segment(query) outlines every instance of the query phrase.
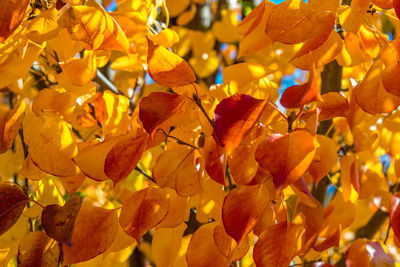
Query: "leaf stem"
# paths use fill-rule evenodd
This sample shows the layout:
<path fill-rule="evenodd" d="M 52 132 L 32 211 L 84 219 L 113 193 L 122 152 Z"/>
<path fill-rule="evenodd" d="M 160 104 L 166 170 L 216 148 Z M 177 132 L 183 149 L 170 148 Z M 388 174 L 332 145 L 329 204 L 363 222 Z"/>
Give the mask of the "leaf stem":
<path fill-rule="evenodd" d="M 194 100 L 196 104 L 200 109 L 207 119 L 213 128 L 214 128 L 214 123 L 208 115 L 208 114 L 205 110 L 202 104 L 200 99 L 197 95 L 197 94 L 194 93 L 193 96 L 193 100 Z"/>
<path fill-rule="evenodd" d="M 45 208 L 42 204 L 32 198 L 34 197 L 32 195 L 29 199 L 29 201 L 33 202 L 38 205 L 43 209 Z"/>

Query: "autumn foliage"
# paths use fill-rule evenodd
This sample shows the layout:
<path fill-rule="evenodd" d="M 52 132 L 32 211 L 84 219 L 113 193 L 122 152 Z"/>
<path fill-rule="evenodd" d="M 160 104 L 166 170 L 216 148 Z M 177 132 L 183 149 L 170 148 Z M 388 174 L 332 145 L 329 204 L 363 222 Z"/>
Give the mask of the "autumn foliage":
<path fill-rule="evenodd" d="M 0 6 L 0 266 L 76 266 L 190 266 L 209 267 L 248 266 L 377 267 L 400 266 L 400 38 L 400 0 L 312 0 L 260 1 L 156 0 L 1 0 Z"/>

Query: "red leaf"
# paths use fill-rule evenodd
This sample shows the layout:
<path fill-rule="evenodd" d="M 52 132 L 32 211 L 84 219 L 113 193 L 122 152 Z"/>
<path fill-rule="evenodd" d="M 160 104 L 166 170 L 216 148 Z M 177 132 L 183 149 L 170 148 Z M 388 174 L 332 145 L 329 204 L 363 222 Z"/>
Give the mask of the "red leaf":
<path fill-rule="evenodd" d="M 393 6 L 396 14 L 399 19 L 400 17 L 400 0 L 393 0 Z"/>
<path fill-rule="evenodd" d="M 248 95 L 242 94 L 237 94 L 221 101 L 217 106 L 214 113 L 215 124 L 214 131 L 214 137 L 217 143 L 221 143 L 228 155 L 232 153 L 240 143 L 245 135 L 253 126 L 258 119 L 266 104 L 268 99 L 262 100 L 256 99 Z"/>

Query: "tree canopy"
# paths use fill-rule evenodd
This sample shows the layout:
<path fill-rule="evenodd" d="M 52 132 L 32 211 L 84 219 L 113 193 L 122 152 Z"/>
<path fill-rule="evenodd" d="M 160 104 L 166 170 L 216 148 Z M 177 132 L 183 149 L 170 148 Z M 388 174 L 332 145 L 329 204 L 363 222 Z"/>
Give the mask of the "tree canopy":
<path fill-rule="evenodd" d="M 240 266 L 381 267 L 400 266 L 400 38 L 400 0 L 289 0 L 283 1 L 217 0 L 1 0 L 0 9 L 0 265 L 36 267 L 71 266 L 209 266 L 217 267 Z"/>

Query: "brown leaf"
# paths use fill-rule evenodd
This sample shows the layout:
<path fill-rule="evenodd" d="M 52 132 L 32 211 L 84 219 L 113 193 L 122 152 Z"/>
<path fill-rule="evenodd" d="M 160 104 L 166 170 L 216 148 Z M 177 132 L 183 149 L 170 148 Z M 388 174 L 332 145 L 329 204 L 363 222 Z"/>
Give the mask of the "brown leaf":
<path fill-rule="evenodd" d="M 0 236 L 13 226 L 21 215 L 28 201 L 28 199 L 24 192 L 18 187 L 12 183 L 4 182 L 0 182 Z"/>
<path fill-rule="evenodd" d="M 177 55 L 171 52 L 164 47 L 156 44 L 147 37 L 148 45 L 148 57 L 147 55 L 148 72 L 155 82 L 161 85 L 169 87 L 175 87 L 190 84 L 196 81 L 196 77 L 193 71 L 187 62 L 183 59 Z"/>
<path fill-rule="evenodd" d="M 62 247 L 64 259 L 63 265 L 82 262 L 93 258 L 107 250 L 111 245 L 118 233 L 118 219 L 116 210 L 110 210 L 98 207 L 83 205 L 80 210 L 76 218 L 71 240 L 72 246 L 64 244 Z"/>
<path fill-rule="evenodd" d="M 159 188 L 150 187 L 145 189 L 135 192 L 129 200 L 122 206 L 121 213 L 119 220 L 120 224 L 126 233 L 137 240 L 139 244 L 142 237 L 147 231 L 156 226 L 166 217 L 169 209 L 170 199 L 169 195 Z"/>
<path fill-rule="evenodd" d="M 47 205 L 43 210 L 41 215 L 42 225 L 47 234 L 47 235 L 60 242 L 70 245 L 76 217 L 80 209 L 82 201 L 80 195 L 74 195 L 67 201 L 63 207 L 56 204 L 51 205 Z"/>
<path fill-rule="evenodd" d="M 39 267 L 43 266 L 50 267 L 58 267 L 59 265 L 60 249 L 57 242 L 51 239 L 43 232 L 34 231 L 29 233 L 21 239 L 18 251 L 18 267 Z"/>

